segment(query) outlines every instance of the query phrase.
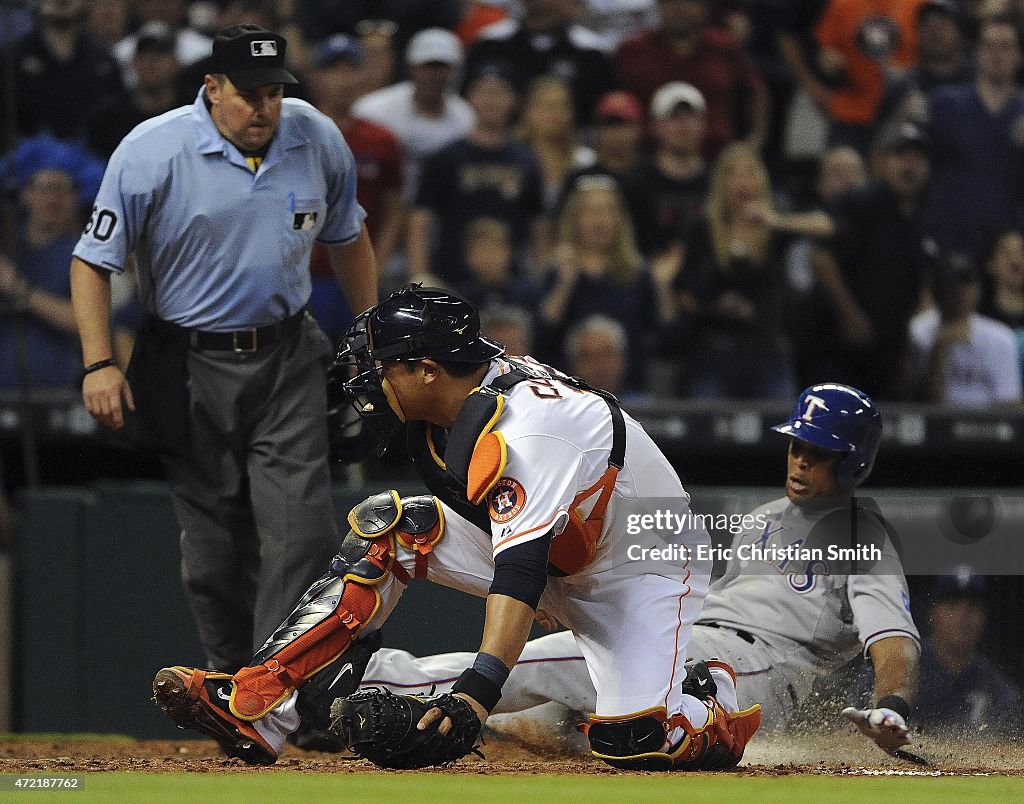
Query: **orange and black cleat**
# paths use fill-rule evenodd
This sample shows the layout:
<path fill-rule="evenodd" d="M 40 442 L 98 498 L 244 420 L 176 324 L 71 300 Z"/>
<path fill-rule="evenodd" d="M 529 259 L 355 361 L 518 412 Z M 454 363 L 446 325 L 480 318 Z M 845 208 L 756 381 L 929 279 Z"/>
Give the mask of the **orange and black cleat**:
<path fill-rule="evenodd" d="M 232 676 L 225 673 L 176 666 L 161 669 L 156 675 L 153 683 L 154 699 L 164 713 L 181 728 L 191 729 L 214 738 L 228 756 L 240 758 L 247 763 L 255 765 L 270 765 L 276 762 L 277 754 L 258 732 L 253 723 L 239 718 L 231 712 L 229 704 Z"/>

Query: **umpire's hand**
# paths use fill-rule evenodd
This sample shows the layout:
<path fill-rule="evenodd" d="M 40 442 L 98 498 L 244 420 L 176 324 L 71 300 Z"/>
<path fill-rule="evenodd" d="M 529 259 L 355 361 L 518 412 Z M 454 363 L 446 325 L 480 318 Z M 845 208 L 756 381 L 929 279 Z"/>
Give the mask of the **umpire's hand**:
<path fill-rule="evenodd" d="M 124 424 L 124 404 L 128 410 L 135 411 L 135 406 L 131 390 L 121 370 L 115 366 L 109 366 L 88 374 L 84 377 L 82 391 L 85 407 L 94 418 L 111 429 L 120 429 Z"/>

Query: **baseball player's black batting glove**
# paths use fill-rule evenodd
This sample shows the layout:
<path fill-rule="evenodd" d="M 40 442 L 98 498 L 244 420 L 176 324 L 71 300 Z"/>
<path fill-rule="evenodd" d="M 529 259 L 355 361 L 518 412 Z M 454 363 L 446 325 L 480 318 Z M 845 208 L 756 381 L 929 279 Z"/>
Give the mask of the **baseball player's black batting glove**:
<path fill-rule="evenodd" d="M 433 696 L 396 695 L 383 687 L 369 687 L 345 698 L 338 698 L 331 706 L 331 730 L 343 739 L 352 752 L 382 768 L 411 769 L 439 765 L 454 761 L 470 753 L 479 753 L 476 748 L 482 724 L 470 704 L 463 698 L 449 693 Z M 417 725 L 426 713 L 433 708 L 439 708 L 444 714 L 424 730 L 418 730 Z M 441 734 L 438 728 L 447 717 L 452 725 L 446 734 Z"/>

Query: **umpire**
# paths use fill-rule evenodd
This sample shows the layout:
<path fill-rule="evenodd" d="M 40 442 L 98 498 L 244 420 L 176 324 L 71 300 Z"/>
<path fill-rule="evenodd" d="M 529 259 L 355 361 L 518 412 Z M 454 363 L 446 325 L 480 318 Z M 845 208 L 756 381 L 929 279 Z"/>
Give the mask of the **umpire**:
<path fill-rule="evenodd" d="M 356 200 L 356 170 L 351 152 L 334 123 L 303 101 L 283 98 L 283 85 L 298 83 L 285 66 L 285 38 L 254 25 L 241 25 L 221 30 L 213 44 L 213 67 L 194 103 L 141 123 L 123 140 L 110 159 L 94 209 L 71 263 L 72 297 L 84 358 L 83 399 L 94 418 L 159 451 L 173 492 L 181 534 L 183 579 L 210 667 L 231 673 L 244 666 L 330 559 L 336 544 L 327 459 L 325 370 L 333 355 L 331 344 L 305 309 L 312 287 L 307 263 L 315 239 L 325 244 L 351 309 L 363 310 L 376 303 L 376 266 L 362 211 Z M 109 274 L 123 272 L 134 253 L 145 316 L 126 377 L 112 360 Z"/>

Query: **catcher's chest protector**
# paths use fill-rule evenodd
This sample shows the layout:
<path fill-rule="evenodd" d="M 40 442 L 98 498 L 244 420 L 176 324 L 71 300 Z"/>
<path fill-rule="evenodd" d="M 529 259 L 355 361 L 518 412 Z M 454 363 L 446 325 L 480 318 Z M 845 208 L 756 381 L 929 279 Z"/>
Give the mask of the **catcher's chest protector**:
<path fill-rule="evenodd" d="M 408 431 L 409 451 L 420 478 L 433 494 L 489 536 L 491 532 L 486 496 L 502 476 L 507 460 L 505 441 L 497 426 L 507 401 L 506 394 L 519 383 L 532 381 L 550 383 L 553 378 L 541 375 L 531 367 L 511 361 L 513 369 L 467 397 L 450 431 L 422 422 L 410 423 Z M 596 393 L 608 404 L 613 428 L 613 442 L 606 472 L 593 486 L 580 492 L 574 500 L 566 529 L 553 540 L 549 557 L 549 575 L 564 576 L 574 574 L 591 562 L 603 525 L 603 517 L 625 455 L 625 425 L 621 410 L 612 395 L 591 387 L 579 379 L 557 375 L 556 380 L 582 391 Z M 596 495 L 598 499 L 586 516 L 580 514 L 578 507 Z"/>

